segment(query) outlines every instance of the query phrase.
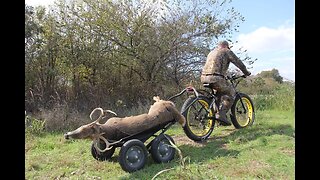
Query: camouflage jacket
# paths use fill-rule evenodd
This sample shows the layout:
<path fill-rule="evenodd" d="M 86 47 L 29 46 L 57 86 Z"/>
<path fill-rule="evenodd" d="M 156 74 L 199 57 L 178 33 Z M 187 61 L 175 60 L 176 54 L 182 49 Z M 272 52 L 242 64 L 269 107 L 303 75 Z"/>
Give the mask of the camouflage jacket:
<path fill-rule="evenodd" d="M 230 62 L 231 62 L 242 71 L 245 75 L 249 75 L 250 73 L 247 69 L 245 65 L 243 63 L 230 49 L 226 48 L 216 48 L 213 50 L 208 54 L 206 62 L 202 70 L 202 74 L 211 74 L 216 73 L 224 75 L 226 75 Z"/>

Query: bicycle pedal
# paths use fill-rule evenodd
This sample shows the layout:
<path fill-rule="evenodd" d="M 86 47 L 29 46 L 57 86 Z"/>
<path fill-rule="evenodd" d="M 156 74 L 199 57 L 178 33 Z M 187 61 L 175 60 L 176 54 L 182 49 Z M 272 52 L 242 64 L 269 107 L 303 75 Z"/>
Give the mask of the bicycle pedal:
<path fill-rule="evenodd" d="M 228 126 L 233 125 L 229 122 L 226 122 L 222 120 L 218 119 L 216 120 L 218 120 L 218 124 L 221 126 Z"/>
<path fill-rule="evenodd" d="M 222 122 L 224 123 L 220 123 L 220 126 L 231 126 L 231 124 L 229 124 Z"/>

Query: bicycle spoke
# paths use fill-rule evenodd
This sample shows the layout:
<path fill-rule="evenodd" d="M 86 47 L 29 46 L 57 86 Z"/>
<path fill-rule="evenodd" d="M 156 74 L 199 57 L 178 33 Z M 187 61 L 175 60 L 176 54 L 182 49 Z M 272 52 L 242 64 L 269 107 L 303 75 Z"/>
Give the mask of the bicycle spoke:
<path fill-rule="evenodd" d="M 237 106 L 237 111 L 236 109 L 237 113 L 242 114 L 243 111 L 239 109 L 242 109 L 238 107 Z"/>
<path fill-rule="evenodd" d="M 193 103 L 191 106 L 194 110 L 198 110 L 197 109 Z"/>
<path fill-rule="evenodd" d="M 210 136 L 211 132 L 213 131 L 214 123 L 212 119 L 213 118 L 208 118 L 208 116 L 212 117 L 212 113 L 209 107 L 210 100 L 208 100 L 202 97 L 195 97 L 191 99 L 189 99 L 190 104 L 187 104 L 183 107 L 186 107 L 186 110 L 182 110 L 182 112 L 186 112 L 186 114 L 185 114 L 188 124 L 187 128 L 184 129 L 188 137 L 192 139 L 197 141 L 207 137 Z"/>

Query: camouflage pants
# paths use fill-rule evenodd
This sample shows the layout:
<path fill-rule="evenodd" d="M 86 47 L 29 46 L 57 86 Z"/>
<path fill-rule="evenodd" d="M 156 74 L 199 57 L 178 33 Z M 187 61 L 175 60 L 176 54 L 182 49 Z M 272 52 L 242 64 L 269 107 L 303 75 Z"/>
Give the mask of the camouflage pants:
<path fill-rule="evenodd" d="M 206 75 L 201 75 L 201 82 L 204 83 L 211 83 L 214 90 L 216 90 L 216 93 L 219 100 L 220 101 L 219 110 L 226 110 L 226 112 L 230 109 L 234 101 L 235 95 L 235 91 L 231 85 L 227 80 L 220 76 Z"/>

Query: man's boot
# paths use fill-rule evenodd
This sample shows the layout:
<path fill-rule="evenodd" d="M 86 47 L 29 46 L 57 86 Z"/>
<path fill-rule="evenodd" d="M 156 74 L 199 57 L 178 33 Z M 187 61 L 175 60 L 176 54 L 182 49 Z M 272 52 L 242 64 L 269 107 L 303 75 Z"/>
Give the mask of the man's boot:
<path fill-rule="evenodd" d="M 220 125 L 226 126 L 230 126 L 232 124 L 228 121 L 227 116 L 226 114 L 228 109 L 226 109 L 224 105 L 221 105 L 218 112 L 216 114 L 216 118 L 220 120 Z"/>
<path fill-rule="evenodd" d="M 232 98 L 229 98 L 231 97 L 225 95 L 225 96 L 222 97 L 221 100 L 218 112 L 216 114 L 216 118 L 220 120 L 220 124 L 224 126 L 230 126 L 231 124 L 231 122 L 227 119 L 227 115 L 226 115 L 228 111 L 231 107 L 233 102 Z"/>

